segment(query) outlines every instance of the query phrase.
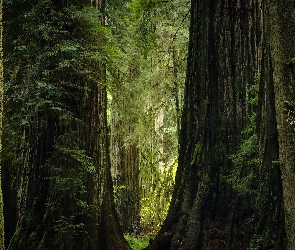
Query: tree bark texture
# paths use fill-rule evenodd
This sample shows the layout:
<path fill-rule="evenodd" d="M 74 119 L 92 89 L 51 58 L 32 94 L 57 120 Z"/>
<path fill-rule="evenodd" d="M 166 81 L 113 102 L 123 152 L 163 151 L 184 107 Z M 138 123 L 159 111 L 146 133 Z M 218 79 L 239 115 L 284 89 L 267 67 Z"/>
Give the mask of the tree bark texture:
<path fill-rule="evenodd" d="M 3 36 L 2 15 L 2 0 L 0 2 L 0 156 L 2 159 L 2 127 L 3 107 L 3 88 L 4 84 L 3 73 L 3 48 L 2 44 Z M 3 207 L 3 203 L 2 184 L 1 186 L 2 180 L 2 165 L 0 162 L 0 250 L 4 250 L 5 249 L 4 240 L 4 222 Z"/>
<path fill-rule="evenodd" d="M 279 152 L 279 163 L 281 168 L 284 199 L 285 222 L 286 238 L 286 249 L 293 249 L 295 245 L 295 191 L 294 187 L 295 169 L 295 153 L 294 149 L 295 145 L 294 136 L 294 126 L 291 124 L 294 119 L 294 114 L 293 110 L 295 97 L 294 90 L 295 84 L 294 65 L 293 60 L 295 53 L 294 41 L 295 31 L 294 6 L 294 1 L 284 1 L 268 1 L 269 5 L 270 23 L 271 21 L 270 30 L 272 58 L 275 98 L 276 103 L 278 131 L 279 135 L 279 143 L 280 147 Z"/>
<path fill-rule="evenodd" d="M 147 249 L 187 249 L 246 249 L 251 246 L 263 249 L 282 249 L 284 244 L 284 220 L 282 202 L 281 173 L 277 162 L 278 156 L 278 140 L 276 126 L 271 54 L 270 53 L 270 37 L 268 13 L 268 3 L 259 0 L 253 1 L 234 0 L 216 1 L 192 1 L 189 50 L 184 105 L 180 137 L 179 161 L 174 192 L 168 214 L 162 227 L 154 241 Z M 250 163 L 246 160 L 237 168 L 229 156 L 239 152 L 239 158 L 250 146 L 245 146 L 245 142 L 249 142 L 257 140 L 257 148 L 253 146 L 249 159 L 258 157 L 259 161 Z M 247 186 L 234 186 L 250 173 L 255 175 Z M 227 180 L 232 173 L 236 173 L 235 181 L 230 185 Z M 258 88 L 257 94 L 252 92 L 253 88 Z M 253 101 L 255 96 L 259 99 L 257 104 Z M 245 189 L 254 191 L 244 193 Z M 254 123 L 255 130 L 251 130 Z"/>
<path fill-rule="evenodd" d="M 139 151 L 136 144 L 132 143 L 131 145 L 125 144 L 121 136 L 116 132 L 116 128 L 120 130 L 118 123 L 117 125 L 112 122 L 111 145 L 112 174 L 114 186 L 116 190 L 115 195 L 115 201 L 119 216 L 122 230 L 126 233 L 137 233 L 139 229 L 140 219 L 140 203 L 139 174 Z M 132 129 L 130 129 L 130 133 L 132 133 Z"/>
<path fill-rule="evenodd" d="M 99 1 L 100 12 L 91 12 L 85 2 L 69 1 L 32 1 L 20 6 L 15 3 L 7 3 L 6 25 L 11 32 L 6 33 L 7 69 L 14 71 L 13 75 L 6 72 L 10 88 L 7 88 L 7 95 L 12 94 L 15 98 L 7 98 L 5 155 L 4 164 L 6 168 L 4 180 L 5 186 L 5 204 L 6 228 L 8 235 L 6 243 L 9 249 L 99 249 L 108 250 L 129 248 L 120 229 L 113 199 L 113 191 L 110 168 L 109 147 L 106 110 L 107 100 L 105 81 L 105 63 L 83 55 L 99 42 L 104 43 L 103 34 L 91 36 L 90 25 L 86 20 L 89 15 L 96 13 L 95 19 L 101 17 L 94 28 L 104 24 L 104 1 Z M 10 45 L 20 37 L 19 43 L 24 43 L 24 52 L 20 55 Z M 11 118 L 18 114 L 24 122 L 14 123 Z M 32 28 L 30 36 L 23 27 Z M 22 23 L 18 23 L 18 16 L 23 17 Z M 17 96 L 23 94 L 21 100 L 17 100 Z M 24 114 L 17 113 L 19 109 L 23 110 Z M 77 65 L 75 59 L 80 56 Z"/>
<path fill-rule="evenodd" d="M 110 143 L 111 167 L 112 175 L 115 191 L 115 202 L 119 217 L 121 227 L 124 233 L 138 233 L 140 221 L 140 187 L 139 150 L 138 139 L 135 135 L 136 126 L 138 123 L 138 107 L 135 103 L 134 90 L 132 85 L 133 81 L 139 77 L 139 62 L 134 63 L 135 59 L 131 65 L 125 65 L 128 73 L 123 77 L 118 74 L 117 79 L 117 84 L 111 92 L 112 97 L 111 106 L 111 118 L 110 131 L 111 145 Z"/>

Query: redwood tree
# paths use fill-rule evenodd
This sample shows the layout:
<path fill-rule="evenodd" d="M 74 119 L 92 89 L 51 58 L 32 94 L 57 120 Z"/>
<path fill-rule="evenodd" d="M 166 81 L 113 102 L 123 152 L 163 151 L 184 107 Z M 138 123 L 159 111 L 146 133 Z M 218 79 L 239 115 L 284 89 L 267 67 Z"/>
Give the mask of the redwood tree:
<path fill-rule="evenodd" d="M 6 244 L 9 249 L 129 249 L 120 228 L 114 207 L 109 155 L 109 148 L 106 113 L 105 54 L 104 46 L 107 41 L 104 26 L 104 1 L 91 1 L 92 8 L 86 1 L 15 1 L 6 1 L 4 14 L 5 28 L 4 38 L 5 60 L 5 74 L 7 81 L 5 101 L 6 105 L 4 121 L 3 163 L 4 169 L 4 198 L 5 202 L 4 213 L 7 218 L 5 228 L 7 233 Z"/>
<path fill-rule="evenodd" d="M 2 40 L 3 29 L 2 24 L 2 1 L 0 1 L 0 156 L 2 157 L 2 127 L 3 107 L 3 87 L 4 83 L 3 74 L 3 59 Z M 1 178 L 2 180 L 1 173 L 1 162 L 0 165 L 0 250 L 4 250 L 5 249 L 4 242 L 4 224 L 3 205 L 3 197 L 1 185 Z"/>
<path fill-rule="evenodd" d="M 115 191 L 115 201 L 121 226 L 124 233 L 138 233 L 140 220 L 140 210 L 139 163 L 139 150 L 136 141 L 132 139 L 124 141 L 124 133 L 133 134 L 135 128 L 136 120 L 129 110 L 133 108 L 130 102 L 131 98 L 127 101 L 125 98 L 123 87 L 117 86 L 115 93 L 112 93 L 113 97 L 111 108 L 112 115 L 111 126 L 111 154 L 112 174 Z"/>
<path fill-rule="evenodd" d="M 286 249 L 293 249 L 295 245 L 295 237 L 294 233 L 295 229 L 295 191 L 294 187 L 295 169 L 295 153 L 294 149 L 295 145 L 294 140 L 294 102 L 295 98 L 294 89 L 295 84 L 294 77 L 295 72 L 294 71 L 295 62 L 294 58 L 295 52 L 294 40 L 295 30 L 294 5 L 294 1 L 284 0 L 286 1 L 269 1 L 270 25 L 270 39 L 272 55 L 272 60 L 274 79 L 274 86 L 275 94 L 280 151 L 279 152 L 279 164 L 281 168 L 284 199 L 285 222 L 286 236 Z"/>
<path fill-rule="evenodd" d="M 281 174 L 278 164 L 278 138 L 274 97 L 268 9 L 269 5 L 268 1 L 236 1 L 232 0 L 218 1 L 197 1 L 191 1 L 191 14 L 190 37 L 184 105 L 180 138 L 179 163 L 173 197 L 166 220 L 154 241 L 147 249 L 246 249 L 250 247 L 260 249 L 284 249 L 284 216 L 282 202 Z"/>

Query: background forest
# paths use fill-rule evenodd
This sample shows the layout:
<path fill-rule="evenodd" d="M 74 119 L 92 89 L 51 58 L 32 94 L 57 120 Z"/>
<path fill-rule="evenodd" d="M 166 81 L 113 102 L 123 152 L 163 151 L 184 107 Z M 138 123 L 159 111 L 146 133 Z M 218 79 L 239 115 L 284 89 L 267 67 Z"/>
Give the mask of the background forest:
<path fill-rule="evenodd" d="M 293 250 L 295 246 L 294 131 L 294 109 L 295 21 L 293 1 L 241 0 L 208 1 L 106 0 L 2 0 L 1 5 L 1 58 L 0 77 L 1 185 L 3 194 L 0 198 L 0 249 L 51 249 L 112 250 L 139 249 L 161 250 L 226 249 L 282 249 Z"/>

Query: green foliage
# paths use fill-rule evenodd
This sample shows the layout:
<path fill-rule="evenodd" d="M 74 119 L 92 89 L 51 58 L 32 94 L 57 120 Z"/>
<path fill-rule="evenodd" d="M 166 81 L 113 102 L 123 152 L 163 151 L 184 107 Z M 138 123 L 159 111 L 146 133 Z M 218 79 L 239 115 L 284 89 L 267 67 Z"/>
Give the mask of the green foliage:
<path fill-rule="evenodd" d="M 47 160 L 47 166 L 49 170 L 50 190 L 50 197 L 46 205 L 48 209 L 49 214 L 54 213 L 60 214 L 59 218 L 56 222 L 54 229 L 62 233 L 73 232 L 78 234 L 84 230 L 84 224 L 76 220 L 76 217 L 81 215 L 90 216 L 98 209 L 92 205 L 87 203 L 85 196 L 87 189 L 87 175 L 92 173 L 95 169 L 92 160 L 92 158 L 86 155 L 85 150 L 79 149 L 78 145 L 75 146 L 73 142 L 73 138 L 77 138 L 77 134 L 72 133 L 62 137 L 59 143 L 64 146 L 56 145 L 54 154 Z M 69 140 L 70 144 L 64 142 Z"/>
<path fill-rule="evenodd" d="M 178 165 L 176 157 L 168 166 L 167 165 L 161 173 L 157 169 L 153 171 L 153 175 L 142 175 L 148 178 L 152 178 L 151 182 L 146 181 L 142 183 L 143 185 L 143 192 L 145 192 L 141 200 L 141 210 L 140 214 L 141 220 L 141 225 L 145 231 L 153 233 L 157 232 L 162 224 L 166 216 L 169 207 L 174 185 L 174 181 L 176 173 L 177 165 Z"/>
<path fill-rule="evenodd" d="M 72 231 L 74 231 L 74 233 L 78 235 L 79 233 L 84 232 L 85 232 L 85 225 L 82 223 L 76 224 L 74 223 L 75 217 L 73 216 L 68 217 L 62 216 L 61 216 L 60 220 L 56 221 L 56 225 L 54 227 L 55 230 L 62 233 L 62 234 L 66 234 Z"/>
<path fill-rule="evenodd" d="M 112 127 L 111 132 L 123 141 L 123 145 L 127 150 L 130 145 L 136 145 L 139 153 L 141 199 L 141 225 L 145 231 L 157 230 L 163 221 L 168 208 L 174 181 L 174 172 L 177 165 L 176 155 L 178 154 L 178 138 L 179 120 L 182 104 L 182 97 L 185 75 L 187 46 L 188 40 L 188 18 L 186 18 L 189 8 L 187 1 L 180 0 L 171 2 L 155 1 L 115 1 L 116 5 L 109 1 L 109 17 L 112 35 L 110 39 L 114 45 L 112 46 L 118 53 L 109 57 L 107 63 L 107 73 L 108 89 L 111 100 L 108 113 L 110 118 L 110 124 L 119 124 Z M 121 193 L 120 199 L 125 196 L 120 192 L 128 192 L 128 183 L 115 187 L 116 193 Z"/>
<path fill-rule="evenodd" d="M 84 96 L 87 96 L 88 86 L 81 82 L 89 81 L 90 83 L 99 81 L 96 73 L 98 65 L 103 54 L 100 42 L 104 32 L 97 18 L 99 12 L 93 8 L 85 8 L 81 10 L 77 10 L 74 8 L 65 8 L 61 11 L 56 11 L 53 7 L 49 7 L 47 1 L 43 6 L 43 1 L 39 1 L 37 5 L 25 14 L 26 18 L 23 23 L 25 29 L 21 35 L 17 36 L 13 43 L 17 44 L 6 63 L 6 70 L 5 72 L 7 81 L 6 88 L 6 102 L 8 102 L 6 113 L 10 119 L 18 117 L 23 125 L 30 124 L 32 120 L 36 121 L 33 117 L 42 114 L 46 108 L 60 115 L 66 120 L 74 118 L 73 111 L 69 109 L 69 99 L 73 97 L 78 102 L 81 96 L 81 91 L 85 91 Z M 20 112 L 14 112 L 15 105 L 21 106 Z M 20 74 L 25 74 L 24 79 Z"/>
<path fill-rule="evenodd" d="M 44 217 L 48 219 L 55 217 L 54 229 L 64 234 L 71 232 L 78 234 L 84 232 L 85 228 L 81 221 L 82 217 L 91 216 L 99 209 L 86 201 L 87 184 L 88 176 L 94 173 L 95 169 L 92 157 L 85 147 L 81 134 L 84 124 L 83 111 L 87 105 L 94 86 L 103 81 L 100 79 L 101 63 L 107 58 L 104 46 L 107 42 L 106 38 L 108 30 L 101 26 L 99 19 L 99 12 L 94 8 L 69 5 L 67 6 L 48 0 L 35 3 L 27 2 L 23 9 L 17 9 L 18 15 L 23 19 L 17 23 L 14 11 L 16 3 L 5 3 L 7 12 L 5 22 L 6 29 L 4 46 L 7 54 L 5 58 L 5 101 L 6 107 L 4 116 L 5 132 L 3 155 L 4 163 L 10 165 L 11 176 L 18 182 L 18 176 L 24 176 L 23 195 L 27 194 L 28 173 L 37 173 L 44 176 L 37 176 L 44 179 L 44 186 L 49 188 L 50 192 L 43 194 L 47 209 Z M 28 197 L 21 197 L 24 201 Z"/>
<path fill-rule="evenodd" d="M 249 250 L 253 250 L 268 249 L 276 249 L 274 239 L 265 238 L 265 235 L 263 236 L 258 233 L 259 234 L 253 234 L 255 235 L 251 238 Z M 270 232 L 270 231 L 266 229 L 266 235 L 269 236 Z"/>
<path fill-rule="evenodd" d="M 257 181 L 258 176 L 259 156 L 258 154 L 259 150 L 258 139 L 256 133 L 256 113 L 257 112 L 253 111 L 248 120 L 248 125 L 244 130 L 243 134 L 246 138 L 241 141 L 238 151 L 234 154 L 229 155 L 229 159 L 233 162 L 234 167 L 227 176 L 223 176 L 222 180 L 227 182 L 232 188 L 240 194 L 244 196 L 257 192 L 258 188 Z M 254 84 L 250 85 L 248 89 L 248 97 L 247 104 L 250 104 L 252 108 L 257 107 L 258 103 L 259 82 L 260 78 L 260 72 L 256 70 L 254 77 Z"/>
<path fill-rule="evenodd" d="M 260 72 L 256 71 L 254 77 L 254 83 L 248 87 L 248 98 L 246 103 L 251 111 L 252 111 L 247 120 L 247 125 L 242 134 L 243 139 L 241 141 L 238 150 L 233 154 L 229 155 L 229 159 L 233 162 L 233 167 L 226 176 L 223 176 L 222 180 L 230 185 L 230 187 L 238 193 L 242 197 L 241 202 L 244 203 L 245 211 L 249 217 L 246 222 L 252 229 L 252 234 L 249 249 L 255 250 L 258 249 L 277 249 L 275 245 L 275 239 L 281 232 L 273 232 L 273 229 L 267 228 L 270 224 L 271 219 L 270 217 L 278 211 L 274 212 L 275 209 L 280 209 L 281 205 L 274 191 L 277 187 L 273 187 L 271 186 L 274 180 L 271 180 L 275 174 L 270 171 L 277 171 L 266 158 L 269 157 L 270 152 L 263 152 L 263 160 L 261 160 L 261 151 L 257 134 L 256 125 L 256 111 L 258 104 L 258 97 L 260 76 Z M 271 199 L 273 208 L 266 208 L 265 205 Z M 266 151 L 274 150 L 275 145 L 268 146 Z M 274 136 L 268 131 L 268 136 Z M 265 138 L 265 135 L 260 136 Z"/>
<path fill-rule="evenodd" d="M 258 105 L 258 90 L 259 92 L 258 86 L 259 88 L 258 84 L 254 84 L 256 85 L 252 85 L 249 89 L 250 90 L 248 90 L 252 97 L 250 97 L 248 102 L 253 105 Z"/>
<path fill-rule="evenodd" d="M 155 9 L 156 3 L 159 1 L 151 0 L 146 1 L 140 0 L 129 2 L 128 6 L 131 11 L 131 21 L 136 29 L 134 34 L 135 36 L 136 47 L 146 56 L 151 49 L 156 45 L 156 32 L 155 34 L 156 27 L 153 21 L 153 13 Z"/>
<path fill-rule="evenodd" d="M 295 58 L 292 58 L 290 61 L 290 63 L 291 65 L 295 65 Z"/>
<path fill-rule="evenodd" d="M 198 162 L 199 161 L 198 157 L 200 157 L 201 153 L 202 146 L 202 142 L 200 140 L 195 146 L 195 147 L 192 159 L 191 165 L 192 165 Z"/>
<path fill-rule="evenodd" d="M 251 127 L 253 125 L 249 125 L 250 127 L 245 130 L 247 134 L 250 133 L 250 137 L 241 142 L 239 149 L 236 153 L 229 156 L 233 163 L 234 167 L 230 172 L 229 175 L 223 176 L 222 180 L 227 182 L 230 186 L 240 194 L 245 196 L 245 195 L 257 192 L 257 181 L 258 171 L 257 173 L 259 162 L 259 158 L 258 151 L 259 153 L 258 141 L 257 137 L 255 133 Z"/>
<path fill-rule="evenodd" d="M 129 235 L 125 235 L 125 238 L 127 241 L 132 250 L 141 250 L 148 246 L 150 238 L 148 235 L 141 236 Z"/>
<path fill-rule="evenodd" d="M 136 0 L 128 4 L 128 6 L 134 11 L 137 12 L 151 11 L 151 9 L 155 7 L 157 3 L 161 3 L 163 1 L 153 0 L 146 0 L 148 1 L 142 0 Z"/>
<path fill-rule="evenodd" d="M 295 110 L 294 105 L 289 102 L 290 101 L 285 100 L 284 103 L 285 112 L 287 113 L 287 121 L 289 124 L 289 125 L 293 127 L 294 131 L 295 131 L 294 127 L 295 125 Z"/>
<path fill-rule="evenodd" d="M 258 140 L 256 135 L 252 135 L 241 143 L 239 150 L 236 154 L 230 155 L 229 157 L 232 161 L 235 167 L 233 171 L 226 177 L 226 181 L 230 184 L 232 188 L 242 195 L 245 195 L 249 193 L 255 192 L 256 185 L 255 185 L 257 177 L 256 173 L 253 169 L 257 168 L 259 162 L 258 153 Z"/>
<path fill-rule="evenodd" d="M 7 119 L 20 120 L 19 124 L 28 125 L 35 121 L 34 117 L 41 115 L 45 117 L 44 110 L 50 110 L 62 116 L 68 120 L 74 117 L 73 110 L 69 109 L 68 98 L 74 96 L 76 100 L 80 99 L 81 91 L 85 90 L 85 96 L 90 88 L 81 82 L 93 82 L 98 80 L 96 72 L 99 61 L 95 58 L 89 63 L 91 55 L 103 54 L 100 42 L 104 32 L 97 19 L 98 13 L 94 8 L 87 8 L 80 10 L 73 8 L 65 8 L 58 10 L 50 5 L 51 1 L 38 1 L 37 5 L 28 10 L 23 13 L 24 18 L 17 29 L 23 29 L 21 33 L 14 37 L 7 37 L 13 40 L 5 44 L 6 48 L 12 43 L 16 45 L 6 58 L 5 67 L 5 74 L 7 81 L 5 88 L 7 108 L 6 113 Z M 6 20 L 6 25 L 9 26 L 13 20 Z M 15 107 L 20 108 L 15 113 Z M 87 36 L 87 41 L 83 39 Z"/>

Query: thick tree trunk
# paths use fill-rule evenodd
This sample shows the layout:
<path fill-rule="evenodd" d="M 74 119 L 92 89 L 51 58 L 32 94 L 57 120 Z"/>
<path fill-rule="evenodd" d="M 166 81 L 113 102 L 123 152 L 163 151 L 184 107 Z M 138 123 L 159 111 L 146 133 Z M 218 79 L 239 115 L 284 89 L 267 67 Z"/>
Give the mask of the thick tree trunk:
<path fill-rule="evenodd" d="M 294 249 L 295 243 L 295 190 L 294 186 L 295 170 L 295 158 L 294 127 L 290 124 L 294 119 L 294 106 L 295 94 L 294 90 L 295 82 L 295 66 L 294 62 L 295 50 L 295 46 L 294 42 L 295 32 L 294 1 L 288 0 L 283 1 L 269 1 L 270 8 L 269 9 L 271 25 L 271 40 L 272 58 L 275 92 L 275 96 L 277 115 L 277 120 L 279 136 L 279 143 L 280 147 L 279 154 L 279 162 L 282 173 L 282 177 L 284 200 L 286 239 L 286 249 Z"/>
<path fill-rule="evenodd" d="M 260 1 L 215 1 L 191 1 L 191 19 L 189 53 L 184 105 L 180 138 L 179 165 L 177 172 L 175 189 L 167 217 L 155 240 L 147 249 L 187 249 L 247 249 L 251 246 L 264 249 L 283 248 L 284 225 L 281 201 L 282 197 L 282 189 L 280 183 L 280 172 L 277 164 L 273 164 L 278 158 L 278 144 L 276 126 L 272 82 L 268 25 L 265 21 L 268 6 Z M 252 119 L 256 116 L 257 125 Z M 255 91 L 259 87 L 259 95 Z M 255 219 L 250 223 L 250 217 Z M 256 103 L 259 96 L 258 107 Z"/>
<path fill-rule="evenodd" d="M 2 41 L 3 35 L 2 37 L 3 32 L 2 21 L 2 0 L 0 2 L 0 156 L 2 160 L 2 126 L 3 106 L 3 87 L 4 83 L 3 74 L 3 50 Z M 4 242 L 4 224 L 3 205 L 2 182 L 2 174 L 1 167 L 2 165 L 0 161 L 0 250 L 4 250 L 5 249 Z"/>
<path fill-rule="evenodd" d="M 6 67 L 15 72 L 13 76 L 7 73 L 10 88 L 6 90 L 17 95 L 23 93 L 21 103 L 12 98 L 7 98 L 6 123 L 6 136 L 11 136 L 6 142 L 6 157 L 4 162 L 6 166 L 5 181 L 7 190 L 5 212 L 8 218 L 17 220 L 7 221 L 6 227 L 9 232 L 9 249 L 101 249 L 105 250 L 130 249 L 121 231 L 114 206 L 109 154 L 109 146 L 106 114 L 107 100 L 105 81 L 105 66 L 103 62 L 90 58 L 93 48 L 102 49 L 97 44 L 104 40 L 102 32 L 91 30 L 94 16 L 89 19 L 89 15 L 97 14 L 96 18 L 101 17 L 100 23 L 104 24 L 104 2 L 100 1 L 98 6 L 101 12 L 90 11 L 85 4 L 70 1 L 62 2 L 39 1 L 28 4 L 21 14 L 25 17 L 22 24 L 7 21 L 7 25 L 11 25 L 21 32 L 16 35 L 25 40 L 23 57 L 19 57 L 8 47 L 19 38 L 9 32 L 6 36 L 6 46 L 9 60 L 14 57 Z M 15 124 L 12 120 L 15 112 L 23 119 L 28 118 L 24 124 Z M 30 36 L 21 27 L 32 28 Z M 23 11 L 12 5 L 10 10 Z M 18 113 L 20 107 L 25 112 L 24 116 Z M 99 20 L 94 27 L 99 29 Z M 8 13 L 6 19 L 11 18 Z M 13 145 L 9 141 L 13 139 Z"/>

